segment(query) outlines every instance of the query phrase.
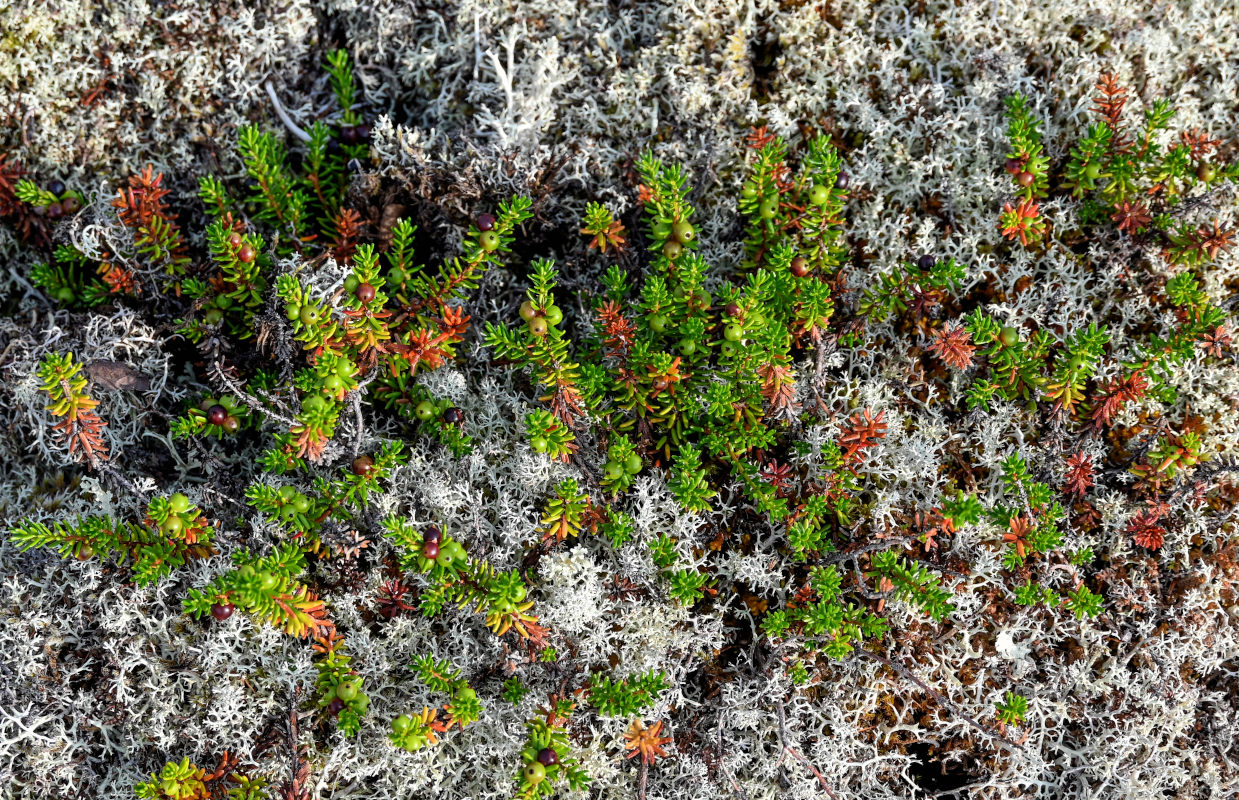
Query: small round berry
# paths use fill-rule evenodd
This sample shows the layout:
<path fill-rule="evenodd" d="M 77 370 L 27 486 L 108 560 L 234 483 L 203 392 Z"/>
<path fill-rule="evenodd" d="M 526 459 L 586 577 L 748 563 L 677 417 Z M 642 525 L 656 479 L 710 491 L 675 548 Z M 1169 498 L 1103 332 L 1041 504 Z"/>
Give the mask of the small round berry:
<path fill-rule="evenodd" d="M 693 298 L 699 308 L 704 309 L 709 308 L 712 303 L 712 296 L 705 289 L 699 289 L 696 293 L 695 291 Z"/>
<path fill-rule="evenodd" d="M 496 223 L 496 218 L 492 215 L 488 213 L 481 213 L 476 219 L 476 225 L 480 231 L 491 231 L 494 227 Z"/>
<path fill-rule="evenodd" d="M 434 406 L 430 401 L 424 400 L 417 405 L 414 410 L 414 414 L 420 421 L 427 421 L 433 418 L 436 414 L 436 410 Z"/>
<path fill-rule="evenodd" d="M 344 379 L 352 378 L 357 372 L 357 368 L 350 359 L 341 359 L 337 364 L 335 370 L 335 374 Z"/>
<path fill-rule="evenodd" d="M 43 217 L 47 214 L 47 205 L 37 205 L 32 207 L 32 212 L 37 216 Z"/>
<path fill-rule="evenodd" d="M 356 457 L 351 464 L 351 469 L 355 476 L 368 477 L 375 469 L 375 463 L 373 458 L 365 453 Z"/>
<path fill-rule="evenodd" d="M 1084 358 L 1080 356 L 1073 356 L 1068 360 L 1067 365 L 1070 370 L 1074 371 L 1078 371 L 1084 367 L 1086 362 Z"/>
<path fill-rule="evenodd" d="M 604 479 L 608 481 L 614 481 L 619 479 L 624 473 L 623 465 L 616 461 L 608 461 L 604 465 L 603 472 Z"/>
<path fill-rule="evenodd" d="M 723 341 L 720 347 L 720 353 L 725 357 L 732 357 L 737 353 L 738 347 L 735 342 L 729 341 Z"/>
<path fill-rule="evenodd" d="M 357 287 L 356 294 L 357 299 L 364 304 L 367 304 L 374 300 L 376 295 L 376 290 L 374 286 L 368 283 L 362 283 Z"/>
<path fill-rule="evenodd" d="M 229 618 L 235 612 L 235 605 L 226 602 L 216 603 L 211 606 L 211 614 L 215 620 L 221 622 Z"/>
<path fill-rule="evenodd" d="M 252 579 L 255 576 L 256 572 L 255 568 L 251 565 L 248 564 L 241 567 L 239 571 L 241 578 L 248 580 Z"/>
<path fill-rule="evenodd" d="M 222 309 L 227 309 L 232 306 L 233 300 L 231 297 L 225 294 L 222 294 L 213 299 L 216 306 Z"/>
<path fill-rule="evenodd" d="M 222 320 L 224 315 L 222 310 L 216 307 L 214 307 L 207 310 L 204 315 L 204 321 L 210 325 L 218 325 Z"/>
<path fill-rule="evenodd" d="M 1007 158 L 1004 167 L 1008 173 L 1014 175 L 1020 173 L 1023 169 L 1023 163 L 1022 159 L 1016 158 Z"/>
<path fill-rule="evenodd" d="M 933 268 L 936 263 L 936 260 L 933 255 L 927 254 L 922 254 L 918 259 L 918 267 L 923 271 L 928 271 Z"/>
<path fill-rule="evenodd" d="M 345 702 L 335 697 L 327 706 L 327 712 L 332 716 L 337 716 L 345 707 Z"/>
<path fill-rule="evenodd" d="M 673 260 L 680 256 L 683 251 L 683 246 L 677 239 L 668 239 L 664 244 L 662 248 L 663 255 L 667 258 Z"/>
<path fill-rule="evenodd" d="M 779 204 L 777 198 L 772 198 L 763 201 L 759 208 L 759 213 L 762 218 L 767 219 L 772 219 L 778 214 Z"/>
<path fill-rule="evenodd" d="M 234 231 L 229 237 L 229 244 L 232 249 L 238 249 L 244 244 L 244 240 L 241 234 Z"/>
<path fill-rule="evenodd" d="M 456 552 L 452 549 L 448 547 L 439 545 L 437 556 L 433 559 L 437 564 L 446 568 L 453 568 L 458 560 Z"/>
<path fill-rule="evenodd" d="M 759 193 L 758 187 L 755 184 L 746 182 L 742 187 L 741 192 L 741 196 L 746 199 L 752 199 L 757 197 Z"/>
<path fill-rule="evenodd" d="M 285 305 L 285 310 L 286 318 L 290 321 L 296 321 L 300 316 L 302 307 L 295 303 L 290 302 Z"/>
<path fill-rule="evenodd" d="M 789 269 L 796 277 L 804 277 L 810 272 L 810 268 L 807 259 L 801 256 L 797 256 L 790 261 Z"/>
<path fill-rule="evenodd" d="M 1035 177 L 1031 172 L 1023 171 L 1016 176 L 1016 180 L 1022 187 L 1027 188 L 1032 187 L 1035 182 Z"/>
<path fill-rule="evenodd" d="M 488 252 L 492 252 L 498 249 L 501 243 L 500 236 L 493 231 L 484 231 L 479 236 L 478 241 L 483 250 Z"/>
<path fill-rule="evenodd" d="M 549 449 L 549 442 L 545 437 L 539 436 L 535 436 L 530 441 L 530 446 L 535 452 L 544 453 Z"/>
<path fill-rule="evenodd" d="M 326 401 L 321 395 L 313 394 L 303 398 L 301 403 L 303 411 L 308 412 L 315 412 L 323 409 L 326 405 Z"/>
<path fill-rule="evenodd" d="M 360 281 L 356 275 L 350 274 L 344 281 L 343 285 L 346 292 L 355 293 L 360 283 Z"/>
<path fill-rule="evenodd" d="M 68 214 L 73 214 L 80 210 L 81 206 L 81 202 L 77 197 L 70 195 L 61 200 L 61 206 L 64 212 Z"/>
<path fill-rule="evenodd" d="M 296 494 L 293 498 L 290 505 L 297 513 L 306 514 L 309 510 L 311 505 L 308 497 L 303 494 Z"/>
<path fill-rule="evenodd" d="M 432 541 L 425 541 L 422 546 L 422 556 L 429 560 L 436 560 L 440 553 L 440 546 L 438 542 Z"/>
<path fill-rule="evenodd" d="M 73 301 L 75 297 L 73 289 L 67 286 L 62 286 L 55 290 L 54 295 L 59 302 L 68 303 Z"/>
<path fill-rule="evenodd" d="M 740 306 L 735 301 L 727 304 L 724 310 L 726 315 L 730 317 L 737 318 L 740 316 L 741 312 Z"/>
<path fill-rule="evenodd" d="M 348 126 L 341 129 L 340 134 L 342 141 L 346 144 L 352 145 L 357 143 L 358 137 L 356 128 L 352 126 Z"/>
<path fill-rule="evenodd" d="M 207 412 L 207 419 L 210 423 L 218 426 L 223 424 L 228 415 L 227 409 L 223 406 L 218 404 L 212 406 Z"/>
<path fill-rule="evenodd" d="M 1083 174 L 1089 180 L 1095 180 L 1100 177 L 1101 171 L 1100 165 L 1096 163 L 1090 163 L 1085 166 Z"/>
<path fill-rule="evenodd" d="M 681 220 L 673 225 L 674 237 L 682 244 L 687 244 L 695 240 L 696 236 L 696 231 L 693 225 L 686 220 Z"/>
<path fill-rule="evenodd" d="M 724 339 L 731 342 L 738 342 L 742 340 L 744 336 L 744 330 L 740 325 L 734 324 L 730 324 L 724 327 Z"/>
<path fill-rule="evenodd" d="M 412 726 L 412 719 L 407 715 L 401 715 L 392 720 L 391 726 L 392 730 L 396 735 L 401 736 L 408 732 Z"/>
<path fill-rule="evenodd" d="M 160 527 L 163 533 L 171 537 L 176 537 L 183 531 L 185 526 L 184 521 L 178 514 L 172 514 L 166 518 Z"/>
<path fill-rule="evenodd" d="M 630 474 L 634 474 L 639 473 L 643 465 L 641 457 L 635 453 L 631 453 L 626 459 L 624 465 L 624 470 Z"/>
<path fill-rule="evenodd" d="M 850 177 L 848 173 L 844 172 L 839 172 L 835 181 L 835 187 L 841 190 L 845 190 L 848 186 L 850 182 Z"/>
<path fill-rule="evenodd" d="M 1201 163 L 1196 170 L 1197 177 L 1201 182 L 1208 183 L 1212 181 L 1216 172 L 1213 167 L 1206 163 Z"/>
<path fill-rule="evenodd" d="M 1003 346 L 1008 347 L 1013 347 L 1019 340 L 1019 331 L 1014 327 L 1007 326 L 1002 328 L 999 334 L 999 338 Z"/>
<path fill-rule="evenodd" d="M 299 315 L 300 321 L 305 325 L 313 325 L 318 321 L 320 314 L 319 310 L 312 306 L 302 306 Z"/>
<path fill-rule="evenodd" d="M 278 578 L 270 572 L 264 571 L 259 573 L 258 577 L 261 590 L 270 592 L 274 590 L 278 584 Z"/>
<path fill-rule="evenodd" d="M 546 777 L 546 769 L 544 765 L 536 761 L 529 764 L 524 768 L 523 775 L 525 781 L 532 785 L 537 785 L 544 781 Z"/>
<path fill-rule="evenodd" d="M 810 191 L 809 196 L 810 202 L 818 206 L 824 205 L 829 200 L 830 194 L 829 188 L 821 184 L 815 184 Z"/>
<path fill-rule="evenodd" d="M 519 314 L 524 321 L 528 322 L 537 316 L 537 311 L 531 301 L 527 300 L 522 303 L 519 310 Z"/>
<path fill-rule="evenodd" d="M 404 271 L 397 267 L 389 270 L 388 277 L 391 282 L 396 285 L 399 285 L 403 283 L 406 277 Z"/>
<path fill-rule="evenodd" d="M 59 197 L 64 194 L 66 188 L 64 183 L 58 179 L 54 179 L 47 184 L 47 191 Z"/>
<path fill-rule="evenodd" d="M 435 542 L 437 545 L 442 539 L 443 533 L 441 528 L 435 525 L 430 525 L 423 535 L 423 542 Z"/>
<path fill-rule="evenodd" d="M 336 694 L 338 698 L 346 702 L 350 701 L 356 698 L 358 693 L 358 688 L 353 681 L 345 681 L 337 685 L 336 690 Z"/>
<path fill-rule="evenodd" d="M 448 407 L 443 413 L 443 420 L 449 424 L 458 424 L 464 421 L 464 414 L 462 410 L 457 407 Z"/>
<path fill-rule="evenodd" d="M 648 322 L 650 329 L 656 333 L 664 333 L 669 322 L 668 318 L 664 315 L 655 313 L 649 317 Z"/>
<path fill-rule="evenodd" d="M 548 747 L 540 750 L 537 754 L 536 761 L 545 767 L 548 767 L 559 763 L 558 755 L 553 748 Z"/>
<path fill-rule="evenodd" d="M 82 544 L 78 549 L 76 555 L 77 560 L 84 561 L 92 557 L 94 553 L 93 548 L 88 544 Z"/>
<path fill-rule="evenodd" d="M 690 338 L 683 338 L 678 344 L 678 348 L 682 355 L 687 357 L 692 355 L 695 353 L 697 346 L 695 341 Z"/>
<path fill-rule="evenodd" d="M 555 326 L 561 323 L 563 319 L 563 313 L 561 308 L 552 304 L 545 309 L 544 317 L 550 326 Z"/>
<path fill-rule="evenodd" d="M 182 493 L 174 493 L 169 499 L 169 503 L 172 510 L 179 515 L 187 512 L 191 504 L 188 497 Z"/>
<path fill-rule="evenodd" d="M 63 205 L 59 202 L 48 204 L 46 211 L 46 216 L 50 219 L 55 219 L 60 218 L 64 213 Z"/>
<path fill-rule="evenodd" d="M 329 394 L 337 394 L 344 388 L 344 381 L 337 374 L 331 374 L 326 377 L 323 382 L 323 389 Z"/>
<path fill-rule="evenodd" d="M 240 428 L 240 421 L 236 416 L 229 414 L 225 418 L 221 425 L 224 431 L 230 434 L 235 434 Z"/>
<path fill-rule="evenodd" d="M 531 334 L 537 337 L 545 336 L 549 329 L 549 323 L 545 317 L 536 317 L 528 321 L 528 329 Z"/>
<path fill-rule="evenodd" d="M 356 127 L 356 134 L 359 142 L 365 142 L 370 140 L 371 136 L 371 126 L 367 124 L 362 124 L 357 126 Z"/>
<path fill-rule="evenodd" d="M 252 263 L 255 259 L 257 254 L 252 245 L 246 243 L 237 251 L 237 259 L 245 263 Z"/>

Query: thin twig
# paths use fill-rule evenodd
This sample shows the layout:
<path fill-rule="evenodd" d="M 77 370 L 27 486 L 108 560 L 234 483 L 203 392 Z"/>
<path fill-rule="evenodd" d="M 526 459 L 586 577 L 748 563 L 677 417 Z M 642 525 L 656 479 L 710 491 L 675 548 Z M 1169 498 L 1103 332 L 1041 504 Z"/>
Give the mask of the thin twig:
<path fill-rule="evenodd" d="M 292 133 L 304 142 L 310 142 L 311 138 L 309 134 L 295 123 L 288 114 L 280 102 L 270 81 L 266 81 L 265 86 L 268 95 L 272 102 L 277 115 L 285 126 Z"/>
<path fill-rule="evenodd" d="M 833 800 L 838 800 L 837 796 L 833 791 L 819 770 L 803 755 L 786 743 L 786 731 L 784 707 L 782 701 L 776 701 L 776 707 L 778 712 L 780 745 L 785 753 L 792 756 L 803 764 L 813 773 L 828 796 Z M 781 755 L 780 764 L 782 759 Z"/>
<path fill-rule="evenodd" d="M 236 382 L 231 379 L 224 371 L 221 362 L 217 360 L 213 363 L 212 370 L 217 380 L 221 383 L 231 392 L 237 395 L 252 407 L 269 416 L 291 427 L 297 424 L 295 419 L 282 415 L 274 409 L 274 401 L 259 392 L 258 398 L 248 393 Z"/>

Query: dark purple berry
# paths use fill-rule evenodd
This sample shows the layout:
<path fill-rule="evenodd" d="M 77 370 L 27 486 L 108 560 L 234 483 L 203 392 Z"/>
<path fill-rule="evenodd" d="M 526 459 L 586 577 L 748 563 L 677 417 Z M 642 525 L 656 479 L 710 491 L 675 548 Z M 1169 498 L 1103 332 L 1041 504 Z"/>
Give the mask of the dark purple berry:
<path fill-rule="evenodd" d="M 439 543 L 442 539 L 442 529 L 434 525 L 430 525 L 423 535 L 423 542 L 430 542 Z"/>
<path fill-rule="evenodd" d="M 216 603 L 211 606 L 211 613 L 214 619 L 221 622 L 229 618 L 235 612 L 235 606 L 227 602 Z"/>
<path fill-rule="evenodd" d="M 559 760 L 556 751 L 552 748 L 547 747 L 540 750 L 537 754 L 536 758 L 537 762 L 546 767 L 553 765 L 558 764 Z"/>
<path fill-rule="evenodd" d="M 492 230 L 496 222 L 496 218 L 492 215 L 488 213 L 484 213 L 477 215 L 476 224 L 480 231 L 488 231 Z"/>
<path fill-rule="evenodd" d="M 345 707 L 345 702 L 336 697 L 328 704 L 327 709 L 328 714 L 332 716 L 337 716 Z"/>
<path fill-rule="evenodd" d="M 59 202 L 48 204 L 46 211 L 46 216 L 51 219 L 56 219 L 61 217 L 65 213 L 62 206 Z"/>
<path fill-rule="evenodd" d="M 51 180 L 47 186 L 47 190 L 58 197 L 64 194 L 66 188 L 64 183 L 59 180 Z"/>
<path fill-rule="evenodd" d="M 371 126 L 367 124 L 364 124 L 356 126 L 356 134 L 359 141 L 364 142 L 369 141 L 371 137 Z"/>
<path fill-rule="evenodd" d="M 368 283 L 361 283 L 356 290 L 356 296 L 358 300 L 364 304 L 374 300 L 376 293 L 375 287 Z"/>
<path fill-rule="evenodd" d="M 71 194 L 61 201 L 61 206 L 65 213 L 70 214 L 76 213 L 82 207 L 79 199 Z"/>
<path fill-rule="evenodd" d="M 1023 187 L 1027 188 L 1033 186 L 1035 182 L 1035 175 L 1026 171 L 1024 171 L 1019 173 L 1016 177 L 1017 182 Z"/>
<path fill-rule="evenodd" d="M 923 271 L 928 271 L 934 267 L 936 260 L 931 254 L 922 254 L 918 260 L 918 267 Z"/>
<path fill-rule="evenodd" d="M 214 425 L 223 425 L 228 416 L 228 410 L 222 405 L 217 404 L 210 407 L 207 413 L 207 418 L 210 423 Z"/>
<path fill-rule="evenodd" d="M 437 558 L 440 550 L 440 546 L 437 542 L 431 541 L 427 541 L 423 543 L 422 550 L 422 555 L 429 560 L 433 560 Z"/>
<path fill-rule="evenodd" d="M 807 260 L 803 257 L 797 256 L 790 262 L 790 270 L 796 277 L 805 277 L 809 272 L 809 268 Z"/>
<path fill-rule="evenodd" d="M 1016 158 L 1008 158 L 1005 162 L 1005 170 L 1010 174 L 1014 175 L 1022 171 L 1023 167 L 1023 160 Z"/>
<path fill-rule="evenodd" d="M 342 140 L 345 144 L 352 145 L 356 144 L 358 140 L 358 132 L 355 126 L 343 127 L 340 134 Z"/>
<path fill-rule="evenodd" d="M 352 470 L 355 475 L 362 477 L 366 477 L 370 475 L 376 467 L 373 458 L 368 455 L 360 455 L 352 461 Z"/>
<path fill-rule="evenodd" d="M 464 421 L 464 414 L 462 410 L 456 407 L 448 407 L 443 413 L 443 420 L 449 424 L 458 424 Z"/>
<path fill-rule="evenodd" d="M 238 260 L 245 263 L 252 263 L 256 257 L 256 251 L 250 244 L 244 244 L 239 250 L 237 254 Z"/>
<path fill-rule="evenodd" d="M 850 178 L 847 172 L 840 172 L 837 176 L 835 182 L 835 187 L 841 190 L 843 190 L 847 188 L 850 182 Z"/>

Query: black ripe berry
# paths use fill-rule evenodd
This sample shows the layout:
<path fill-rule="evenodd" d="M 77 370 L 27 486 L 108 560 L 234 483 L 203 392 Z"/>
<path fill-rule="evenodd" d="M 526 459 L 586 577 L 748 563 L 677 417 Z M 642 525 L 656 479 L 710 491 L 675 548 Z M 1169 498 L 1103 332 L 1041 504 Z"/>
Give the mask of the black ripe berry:
<path fill-rule="evenodd" d="M 437 526 L 431 524 L 423 535 L 423 542 L 433 542 L 437 544 L 442 540 L 442 530 Z"/>
<path fill-rule="evenodd" d="M 214 425 L 223 425 L 228 416 L 228 411 L 224 406 L 217 404 L 210 407 L 207 412 L 207 418 L 210 423 Z"/>
<path fill-rule="evenodd" d="M 546 767 L 560 763 L 556 751 L 552 748 L 547 747 L 540 750 L 537 754 L 536 761 Z"/>
<path fill-rule="evenodd" d="M 484 213 L 477 215 L 476 224 L 480 231 L 488 231 L 492 230 L 496 222 L 496 218 L 492 215 L 488 213 Z"/>
<path fill-rule="evenodd" d="M 375 470 L 375 464 L 373 458 L 368 455 L 361 455 L 353 460 L 351 467 L 354 474 L 363 477 L 367 477 Z"/>
<path fill-rule="evenodd" d="M 58 197 L 64 194 L 66 188 L 64 183 L 59 180 L 51 180 L 47 186 L 47 190 Z"/>
<path fill-rule="evenodd" d="M 344 709 L 345 705 L 344 701 L 340 700 L 339 698 L 335 698 L 327 705 L 327 712 L 332 716 L 336 716 Z"/>
<path fill-rule="evenodd" d="M 850 178 L 847 172 L 840 172 L 837 176 L 835 182 L 835 187 L 841 190 L 843 190 L 847 188 L 850 182 Z"/>
<path fill-rule="evenodd" d="M 1021 159 L 1015 158 L 1008 158 L 1005 162 L 1005 170 L 1009 173 L 1013 175 L 1021 172 L 1023 168 L 1023 163 Z"/>
<path fill-rule="evenodd" d="M 375 287 L 368 283 L 362 283 L 357 287 L 356 296 L 359 301 L 363 303 L 368 303 L 374 300 L 376 293 Z"/>
<path fill-rule="evenodd" d="M 229 618 L 234 612 L 235 608 L 233 604 L 226 602 L 221 603 L 216 603 L 211 606 L 211 613 L 214 619 L 221 622 Z"/>
<path fill-rule="evenodd" d="M 51 219 L 56 219 L 64 215 L 64 211 L 62 205 L 58 202 L 49 204 L 46 208 L 46 216 Z"/>
<path fill-rule="evenodd" d="M 740 316 L 741 310 L 738 304 L 734 302 L 726 304 L 725 311 L 726 315 L 737 319 Z"/>
<path fill-rule="evenodd" d="M 371 137 L 371 126 L 367 124 L 362 124 L 355 127 L 358 141 L 363 142 L 369 141 Z"/>
<path fill-rule="evenodd" d="M 927 271 L 933 268 L 936 262 L 936 260 L 933 255 L 927 254 L 922 254 L 918 260 L 918 267 L 923 271 Z"/>
<path fill-rule="evenodd" d="M 356 128 L 352 126 L 348 126 L 341 129 L 340 137 L 345 144 L 352 145 L 357 143 L 358 139 L 358 132 Z"/>
<path fill-rule="evenodd" d="M 464 414 L 462 410 L 456 407 L 448 407 L 443 413 L 443 420 L 449 424 L 460 424 L 464 419 Z"/>

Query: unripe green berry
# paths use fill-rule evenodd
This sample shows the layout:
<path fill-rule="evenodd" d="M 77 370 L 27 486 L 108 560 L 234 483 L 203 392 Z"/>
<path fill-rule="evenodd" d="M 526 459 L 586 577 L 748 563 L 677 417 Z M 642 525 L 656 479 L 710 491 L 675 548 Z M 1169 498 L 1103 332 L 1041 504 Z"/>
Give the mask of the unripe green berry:
<path fill-rule="evenodd" d="M 687 357 L 693 355 L 696 350 L 696 342 L 690 338 L 686 338 L 679 341 L 678 348 L 682 355 Z"/>
<path fill-rule="evenodd" d="M 640 455 L 633 453 L 626 458 L 624 465 L 624 470 L 630 474 L 634 474 L 639 473 L 643 465 Z"/>
<path fill-rule="evenodd" d="M 345 681 L 337 685 L 336 690 L 337 697 L 347 702 L 356 698 L 358 693 L 358 689 L 356 685 L 353 681 Z"/>
<path fill-rule="evenodd" d="M 673 260 L 679 256 L 683 251 L 683 247 L 681 243 L 674 239 L 668 239 L 664 244 L 662 250 L 663 255 L 669 259 Z"/>
<path fill-rule="evenodd" d="M 545 336 L 549 329 L 549 325 L 545 317 L 536 317 L 528 321 L 528 329 L 531 334 L 537 337 Z"/>
<path fill-rule="evenodd" d="M 561 308 L 554 304 L 547 306 L 544 316 L 549 326 L 555 326 L 561 323 L 563 319 L 563 313 Z"/>
<path fill-rule="evenodd" d="M 656 333 L 664 333 L 669 321 L 665 315 L 656 313 L 656 314 L 649 316 L 648 323 L 650 329 Z"/>
<path fill-rule="evenodd" d="M 182 514 L 186 512 L 190 506 L 190 502 L 188 497 L 182 493 L 174 493 L 169 499 L 169 503 L 172 511 L 178 514 Z"/>
<path fill-rule="evenodd" d="M 809 192 L 809 198 L 811 203 L 818 206 L 824 205 L 829 200 L 830 192 L 826 186 L 819 184 L 815 184 Z"/>
<path fill-rule="evenodd" d="M 301 323 L 308 326 L 315 324 L 318 320 L 320 315 L 318 309 L 308 305 L 301 308 L 299 316 Z"/>
<path fill-rule="evenodd" d="M 437 412 L 433 404 L 429 401 L 423 400 L 414 408 L 414 413 L 417 418 L 422 421 L 427 421 L 435 417 Z"/>
<path fill-rule="evenodd" d="M 178 536 L 183 530 L 185 526 L 184 520 L 178 514 L 172 514 L 166 518 L 160 527 L 163 533 L 171 537 Z"/>
<path fill-rule="evenodd" d="M 285 311 L 286 317 L 289 321 L 293 321 L 299 319 L 301 312 L 301 306 L 295 303 L 290 302 L 285 305 Z"/>
<path fill-rule="evenodd" d="M 730 342 L 740 342 L 744 337 L 744 330 L 739 324 L 728 324 L 724 329 L 724 339 Z"/>
<path fill-rule="evenodd" d="M 499 235 L 493 231 L 485 231 L 479 234 L 478 241 L 482 249 L 488 252 L 492 252 L 498 249 L 501 243 L 501 239 Z"/>
<path fill-rule="evenodd" d="M 218 325 L 222 320 L 224 315 L 223 311 L 218 308 L 209 308 L 204 315 L 204 321 L 210 325 Z"/>
<path fill-rule="evenodd" d="M 522 303 L 519 310 L 519 314 L 523 320 L 527 322 L 533 319 L 537 314 L 536 310 L 532 302 L 527 300 Z"/>
<path fill-rule="evenodd" d="M 403 270 L 397 267 L 390 269 L 388 275 L 389 280 L 395 285 L 399 285 L 403 283 L 405 279 L 405 274 Z"/>
<path fill-rule="evenodd" d="M 393 733 L 399 736 L 406 734 L 412 728 L 412 719 L 407 715 L 401 715 L 392 720 L 391 726 Z"/>
<path fill-rule="evenodd" d="M 616 461 L 608 461 L 604 464 L 603 471 L 604 479 L 609 482 L 618 480 L 624 473 L 623 465 Z"/>
<path fill-rule="evenodd" d="M 1084 176 L 1090 180 L 1095 180 L 1100 177 L 1101 171 L 1100 166 L 1096 163 L 1088 163 L 1084 169 Z"/>
<path fill-rule="evenodd" d="M 1019 342 L 1019 331 L 1014 327 L 1007 326 L 1001 329 L 999 335 L 999 340 L 1004 347 L 1012 347 Z"/>
<path fill-rule="evenodd" d="M 695 240 L 696 235 L 696 231 L 693 225 L 686 220 L 682 220 L 674 224 L 673 230 L 675 237 L 681 244 L 687 244 Z"/>
<path fill-rule="evenodd" d="M 775 198 L 770 198 L 762 202 L 759 208 L 759 213 L 762 218 L 767 219 L 772 219 L 777 216 L 779 207 L 779 201 Z"/>
<path fill-rule="evenodd" d="M 344 281 L 344 288 L 346 292 L 351 293 L 355 292 L 360 283 L 359 279 L 354 275 L 350 274 Z"/>
<path fill-rule="evenodd" d="M 540 763 L 534 761 L 525 767 L 523 774 L 525 781 L 531 785 L 537 785 L 544 781 L 546 777 L 546 768 Z"/>
<path fill-rule="evenodd" d="M 274 590 L 278 584 L 278 578 L 268 571 L 259 572 L 259 583 L 260 587 L 263 591 L 270 592 Z"/>
<path fill-rule="evenodd" d="M 540 453 L 545 453 L 549 448 L 549 442 L 545 437 L 539 436 L 535 436 L 530 440 L 530 445 L 533 450 Z"/>

